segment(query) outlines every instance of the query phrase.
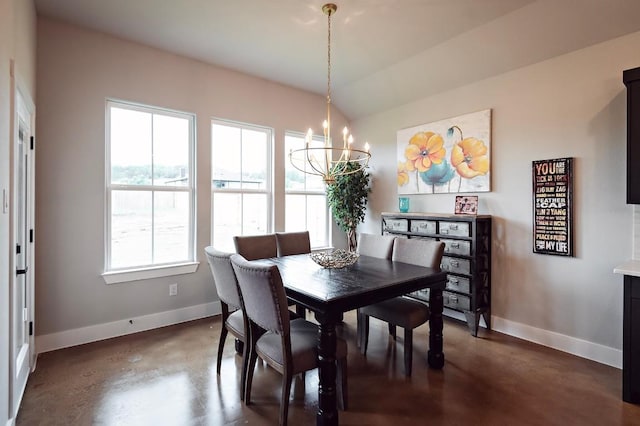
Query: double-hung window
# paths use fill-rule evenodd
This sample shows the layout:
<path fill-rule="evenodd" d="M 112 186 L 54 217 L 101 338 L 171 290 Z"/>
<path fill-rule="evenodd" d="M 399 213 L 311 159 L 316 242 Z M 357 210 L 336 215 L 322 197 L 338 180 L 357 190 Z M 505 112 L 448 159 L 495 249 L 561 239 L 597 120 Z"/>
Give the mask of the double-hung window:
<path fill-rule="evenodd" d="M 212 121 L 212 144 L 212 234 L 211 239 L 213 246 L 221 250 L 234 251 L 233 235 L 253 235 L 270 233 L 272 229 L 272 152 L 273 130 L 265 127 L 217 119 Z"/>
<path fill-rule="evenodd" d="M 195 137 L 195 116 L 191 114 L 135 104 L 109 100 L 107 104 L 107 171 L 106 195 L 107 199 L 106 255 L 105 281 L 112 282 L 166 275 L 171 275 L 170 267 L 184 268 L 174 273 L 190 272 L 183 267 L 194 263 L 195 207 L 195 179 L 194 171 Z M 156 270 L 147 276 L 130 275 L 135 271 L 140 272 Z M 124 271 L 128 278 L 106 278 Z"/>
<path fill-rule="evenodd" d="M 290 150 L 305 148 L 305 137 L 302 133 L 286 132 L 285 137 L 285 231 L 296 231 L 309 230 L 312 248 L 328 247 L 330 243 L 329 232 L 330 228 L 325 186 L 320 176 L 312 175 L 302 172 L 293 167 L 289 159 Z M 323 146 L 323 140 L 316 136 L 310 143 L 314 146 Z M 309 167 L 306 161 L 302 167 Z"/>

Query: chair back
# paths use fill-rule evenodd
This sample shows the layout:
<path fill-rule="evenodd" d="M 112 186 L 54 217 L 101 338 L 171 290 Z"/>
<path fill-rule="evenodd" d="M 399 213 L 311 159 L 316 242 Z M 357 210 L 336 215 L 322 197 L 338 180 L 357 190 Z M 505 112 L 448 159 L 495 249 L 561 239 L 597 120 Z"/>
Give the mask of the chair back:
<path fill-rule="evenodd" d="M 219 298 L 233 309 L 240 309 L 241 305 L 238 290 L 236 277 L 230 259 L 232 253 L 227 253 L 219 251 L 210 246 L 204 248 L 212 274 L 214 282 Z"/>
<path fill-rule="evenodd" d="M 417 239 L 396 238 L 393 247 L 392 260 L 426 267 L 434 268 L 440 271 L 440 267 L 444 251 L 445 244 L 440 241 Z"/>
<path fill-rule="evenodd" d="M 391 235 L 363 234 L 359 234 L 357 250 L 360 255 L 374 257 L 384 259 L 391 259 L 393 245 L 395 237 Z"/>
<path fill-rule="evenodd" d="M 256 262 L 250 262 L 240 255 L 235 254 L 230 257 L 237 278 L 242 298 L 244 311 L 248 318 L 263 329 L 285 335 L 289 335 L 290 327 L 286 295 L 280 274 L 277 266 Z"/>
<path fill-rule="evenodd" d="M 265 259 L 277 256 L 277 246 L 275 234 L 267 234 L 265 235 L 239 236 L 234 236 L 234 242 L 237 253 L 241 255 L 247 260 Z"/>
<path fill-rule="evenodd" d="M 309 231 L 303 231 L 301 232 L 276 232 L 277 252 L 277 256 L 281 256 L 310 253 L 311 251 Z"/>

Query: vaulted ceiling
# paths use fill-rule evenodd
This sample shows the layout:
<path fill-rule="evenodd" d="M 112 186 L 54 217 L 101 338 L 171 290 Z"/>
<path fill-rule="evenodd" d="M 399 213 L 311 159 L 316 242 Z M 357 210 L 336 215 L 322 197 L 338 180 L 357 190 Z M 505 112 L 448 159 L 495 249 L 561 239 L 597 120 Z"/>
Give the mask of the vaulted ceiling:
<path fill-rule="evenodd" d="M 338 11 L 332 18 L 332 102 L 352 120 L 361 117 L 610 39 L 640 30 L 640 0 L 344 0 L 337 3 Z M 38 14 L 260 77 L 321 94 L 326 93 L 327 65 L 327 17 L 321 11 L 323 1 L 293 0 L 35 0 Z"/>

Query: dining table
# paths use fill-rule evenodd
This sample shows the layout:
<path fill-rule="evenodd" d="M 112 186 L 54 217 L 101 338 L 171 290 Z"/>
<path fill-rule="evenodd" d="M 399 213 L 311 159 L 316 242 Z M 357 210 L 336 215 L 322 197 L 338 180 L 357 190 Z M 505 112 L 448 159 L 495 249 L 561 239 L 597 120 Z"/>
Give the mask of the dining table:
<path fill-rule="evenodd" d="M 325 268 L 314 262 L 308 254 L 295 255 L 271 258 L 266 261 L 277 266 L 281 275 L 287 296 L 291 300 L 313 312 L 319 325 L 318 344 L 318 411 L 316 417 L 316 425 L 338 425 L 338 413 L 336 401 L 336 346 L 337 342 L 336 327 L 342 320 L 345 312 L 422 289 L 430 289 L 429 347 L 427 355 L 428 366 L 435 369 L 440 369 L 444 366 L 443 339 L 443 304 L 442 291 L 445 287 L 446 273 L 437 269 L 360 255 L 354 264 L 341 268 Z"/>

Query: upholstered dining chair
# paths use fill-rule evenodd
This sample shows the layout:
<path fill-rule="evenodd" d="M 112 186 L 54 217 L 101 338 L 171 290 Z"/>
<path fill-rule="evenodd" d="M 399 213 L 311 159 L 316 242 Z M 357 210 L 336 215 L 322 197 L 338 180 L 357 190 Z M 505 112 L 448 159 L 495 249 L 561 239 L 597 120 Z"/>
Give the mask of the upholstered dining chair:
<path fill-rule="evenodd" d="M 241 310 L 241 302 L 236 277 L 231 263 L 230 258 L 233 253 L 227 253 L 219 251 L 210 246 L 204 248 L 210 268 L 212 273 L 215 286 L 220 300 L 222 311 L 222 327 L 218 346 L 216 370 L 218 376 L 220 374 L 222 357 L 226 337 L 229 332 L 237 339 L 243 343 L 243 350 L 246 354 L 246 327 L 243 314 Z M 245 381 L 247 356 L 243 354 L 243 363 L 241 385 L 241 400 L 244 396 L 244 385 Z"/>
<path fill-rule="evenodd" d="M 277 243 L 275 234 L 271 233 L 272 234 L 243 236 L 233 236 L 236 252 L 248 260 L 264 259 L 278 256 L 277 255 Z"/>
<path fill-rule="evenodd" d="M 248 365 L 246 379 L 244 400 L 247 405 L 251 403 L 251 388 L 256 361 L 258 356 L 283 376 L 282 387 L 282 397 L 280 407 L 280 424 L 285 425 L 287 420 L 291 383 L 293 375 L 317 368 L 318 362 L 317 348 L 318 326 L 301 318 L 290 320 L 288 313 L 284 286 L 277 266 L 257 262 L 251 262 L 236 254 L 230 258 L 237 277 L 240 290 L 242 307 L 247 319 L 249 333 L 248 346 Z M 347 408 L 347 343 L 338 337 L 336 353 L 337 365 L 340 373 L 338 377 L 340 383 L 339 387 L 343 409 Z"/>
<path fill-rule="evenodd" d="M 398 297 L 363 307 L 359 311 L 362 328 L 362 334 L 361 353 L 366 354 L 368 342 L 368 332 L 369 316 L 385 321 L 389 324 L 389 333 L 395 340 L 395 330 L 396 326 L 404 328 L 404 360 L 405 376 L 411 376 L 412 364 L 412 347 L 413 329 L 428 321 L 430 313 L 429 308 L 426 304 L 404 297 Z M 444 250 L 444 243 L 439 241 L 416 239 L 396 238 L 393 247 L 392 260 L 432 268 L 439 270 Z"/>
<path fill-rule="evenodd" d="M 383 259 L 391 259 L 392 252 L 395 236 L 389 235 L 383 235 L 362 233 L 358 235 L 357 252 L 362 255 Z M 357 331 L 356 338 L 357 346 L 361 347 L 363 340 L 364 327 L 368 326 L 368 322 L 364 323 L 364 318 L 361 313 L 360 308 L 357 311 Z"/>
<path fill-rule="evenodd" d="M 311 253 L 310 236 L 308 231 L 303 231 L 301 232 L 276 232 L 277 256 L 281 256 Z"/>

